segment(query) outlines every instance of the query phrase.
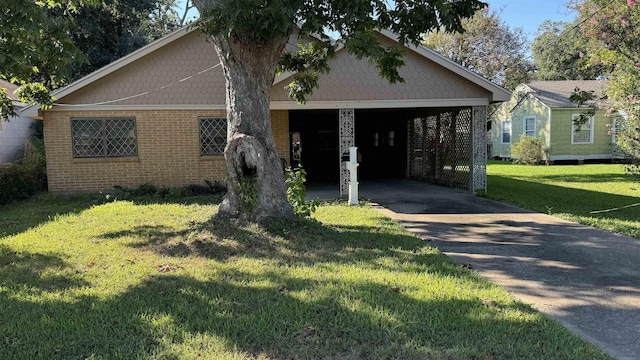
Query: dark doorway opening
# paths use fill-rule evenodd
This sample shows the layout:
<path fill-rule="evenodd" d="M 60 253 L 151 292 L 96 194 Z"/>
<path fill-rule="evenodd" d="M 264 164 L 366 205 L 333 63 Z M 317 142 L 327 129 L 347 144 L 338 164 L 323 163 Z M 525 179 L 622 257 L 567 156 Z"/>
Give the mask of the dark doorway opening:
<path fill-rule="evenodd" d="M 407 122 L 415 111 L 411 109 L 368 109 L 355 111 L 355 142 L 359 152 L 359 178 L 364 180 L 388 178 L 402 178 L 407 176 Z"/>
<path fill-rule="evenodd" d="M 291 165 L 295 167 L 301 163 L 307 172 L 307 177 L 309 181 L 331 182 L 339 180 L 339 155 L 338 110 L 289 111 L 289 119 L 291 158 Z"/>

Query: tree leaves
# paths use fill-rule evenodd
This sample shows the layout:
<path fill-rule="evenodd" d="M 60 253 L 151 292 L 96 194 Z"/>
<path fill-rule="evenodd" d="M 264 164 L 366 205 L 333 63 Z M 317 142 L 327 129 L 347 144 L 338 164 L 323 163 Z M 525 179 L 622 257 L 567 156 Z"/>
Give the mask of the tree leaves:
<path fill-rule="evenodd" d="M 328 61 L 338 45 L 342 44 L 346 50 L 360 58 L 368 58 L 378 69 L 380 76 L 394 83 L 404 81 L 397 70 L 403 66 L 402 53 L 399 47 L 383 47 L 375 36 L 375 30 L 388 29 L 398 34 L 400 43 L 418 45 L 424 32 L 438 29 L 444 31 L 462 31 L 462 20 L 487 5 L 479 0 L 462 0 L 456 1 L 398 0 L 395 4 L 382 0 L 289 0 L 195 0 L 194 3 L 201 13 L 201 19 L 197 25 L 206 35 L 227 37 L 261 46 L 269 43 L 269 39 L 291 35 L 295 30 L 303 38 L 313 38 L 316 44 L 311 47 L 299 47 L 299 51 L 284 54 L 278 71 L 297 72 L 292 81 L 286 88 L 292 98 L 302 103 L 318 85 L 318 74 L 328 71 Z M 336 44 L 326 34 L 333 33 L 341 37 Z"/>
<path fill-rule="evenodd" d="M 485 10 L 476 13 L 473 17 L 462 21 L 462 25 L 465 29 L 464 34 L 456 33 L 430 32 L 424 38 L 424 44 L 448 57 L 453 61 L 500 85 L 513 90 L 517 85 L 528 81 L 532 68 L 532 64 L 526 60 L 526 53 L 527 41 L 521 28 L 512 29 L 501 20 L 498 12 Z"/>

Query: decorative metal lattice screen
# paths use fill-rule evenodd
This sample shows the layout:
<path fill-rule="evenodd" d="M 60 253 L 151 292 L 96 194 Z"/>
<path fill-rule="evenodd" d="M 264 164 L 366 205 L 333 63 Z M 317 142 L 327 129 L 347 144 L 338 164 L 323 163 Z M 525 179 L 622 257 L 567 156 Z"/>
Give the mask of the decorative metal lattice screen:
<path fill-rule="evenodd" d="M 472 116 L 471 109 L 466 108 L 447 111 L 410 120 L 408 125 L 409 145 L 409 172 L 411 178 L 433 182 L 440 184 L 462 188 L 469 189 L 470 183 L 472 140 L 471 130 Z"/>
<path fill-rule="evenodd" d="M 223 154 L 226 145 L 227 133 L 227 120 L 224 118 L 199 118 L 200 136 L 200 149 L 201 155 L 218 155 Z"/>
<path fill-rule="evenodd" d="M 137 156 L 137 144 L 136 123 L 134 118 L 104 118 L 102 119 L 72 119 L 73 152 L 74 157 L 114 157 Z"/>

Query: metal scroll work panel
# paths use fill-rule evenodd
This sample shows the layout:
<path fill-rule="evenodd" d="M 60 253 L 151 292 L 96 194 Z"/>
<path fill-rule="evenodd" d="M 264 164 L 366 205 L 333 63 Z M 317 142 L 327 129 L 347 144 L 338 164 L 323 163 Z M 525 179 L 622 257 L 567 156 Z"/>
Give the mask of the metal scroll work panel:
<path fill-rule="evenodd" d="M 340 151 L 338 161 L 340 161 L 340 196 L 348 194 L 349 171 L 341 160 L 341 154 L 350 152 L 348 148 L 355 145 L 355 131 L 354 126 L 355 128 L 354 109 L 339 109 L 339 129 Z"/>
<path fill-rule="evenodd" d="M 487 147 L 486 129 L 487 117 L 487 106 L 475 106 L 473 109 L 473 166 L 472 191 L 482 190 L 486 191 L 487 178 L 486 171 Z"/>
<path fill-rule="evenodd" d="M 471 153 L 472 147 L 472 113 L 470 107 L 461 109 L 449 109 L 409 120 L 409 173 L 411 178 L 422 180 L 459 188 L 469 189 L 470 185 L 472 161 Z"/>

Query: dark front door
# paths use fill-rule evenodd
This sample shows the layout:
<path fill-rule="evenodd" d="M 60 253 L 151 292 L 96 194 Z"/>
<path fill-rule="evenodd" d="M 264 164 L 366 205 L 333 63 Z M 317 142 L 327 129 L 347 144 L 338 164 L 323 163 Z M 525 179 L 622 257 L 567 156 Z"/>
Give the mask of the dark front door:
<path fill-rule="evenodd" d="M 290 111 L 289 115 L 292 165 L 302 164 L 307 173 L 307 179 L 313 181 L 335 181 L 339 179 L 339 165 L 338 114 L 338 110 L 315 110 L 313 111 Z"/>
<path fill-rule="evenodd" d="M 360 179 L 371 179 L 397 177 L 405 177 L 407 160 L 407 126 L 408 112 L 404 110 L 356 110 L 355 119 L 356 146 L 358 147 L 360 160 L 359 175 Z"/>

